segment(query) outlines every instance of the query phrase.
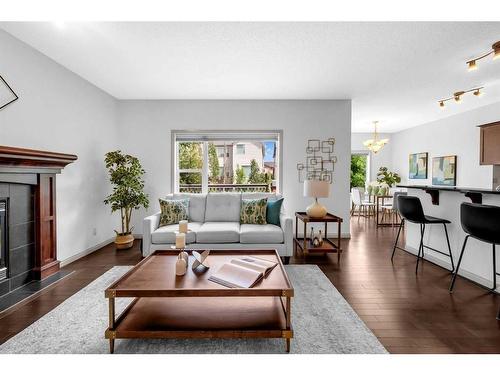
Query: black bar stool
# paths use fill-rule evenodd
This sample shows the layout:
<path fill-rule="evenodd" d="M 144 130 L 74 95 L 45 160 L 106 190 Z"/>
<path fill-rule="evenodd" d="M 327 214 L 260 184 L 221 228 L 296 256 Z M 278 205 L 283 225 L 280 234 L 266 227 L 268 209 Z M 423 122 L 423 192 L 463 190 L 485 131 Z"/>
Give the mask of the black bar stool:
<path fill-rule="evenodd" d="M 462 228 L 467 234 L 464 240 L 458 263 L 449 288 L 450 293 L 452 292 L 468 239 L 472 237 L 476 239 L 487 243 L 492 244 L 493 262 L 493 286 L 492 291 L 496 290 L 496 276 L 500 274 L 496 272 L 496 244 L 500 244 L 500 207 L 495 206 L 470 203 L 462 203 L 460 208 L 461 220 L 461 224 Z M 500 319 L 500 310 L 499 317 Z"/>
<path fill-rule="evenodd" d="M 420 224 L 420 243 L 417 257 L 416 271 L 417 273 L 421 254 L 421 258 L 424 259 L 424 248 L 434 251 L 446 256 L 450 257 L 451 261 L 452 273 L 454 269 L 453 257 L 446 225 L 452 223 L 448 220 L 425 215 L 419 198 L 413 196 L 397 195 L 397 204 L 399 212 L 402 218 L 398 231 L 391 258 L 392 263 L 396 248 L 402 249 L 397 246 L 399 237 L 405 221 Z M 423 242 L 426 225 L 433 225 L 436 224 L 443 224 L 445 231 L 449 254 L 448 254 L 423 244 Z"/>

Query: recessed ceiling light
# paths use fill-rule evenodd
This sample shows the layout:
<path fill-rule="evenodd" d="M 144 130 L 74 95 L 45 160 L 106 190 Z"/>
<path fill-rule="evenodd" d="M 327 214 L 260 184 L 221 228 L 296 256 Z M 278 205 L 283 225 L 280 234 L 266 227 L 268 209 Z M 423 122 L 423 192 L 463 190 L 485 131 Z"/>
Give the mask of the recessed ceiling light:
<path fill-rule="evenodd" d="M 63 21 L 54 21 L 53 24 L 59 29 L 64 29 L 66 25 L 67 24 Z"/>

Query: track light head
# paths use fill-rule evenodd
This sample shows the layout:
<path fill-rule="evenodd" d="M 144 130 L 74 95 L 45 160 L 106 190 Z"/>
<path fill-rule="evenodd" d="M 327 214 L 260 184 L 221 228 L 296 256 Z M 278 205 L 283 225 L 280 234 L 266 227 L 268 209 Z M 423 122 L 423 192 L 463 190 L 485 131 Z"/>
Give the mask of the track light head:
<path fill-rule="evenodd" d="M 477 89 L 473 91 L 473 95 L 478 96 L 476 97 L 482 96 L 483 93 L 479 87 L 478 89 Z"/>
<path fill-rule="evenodd" d="M 456 102 L 460 102 L 461 100 L 462 95 L 466 92 L 463 91 L 458 91 L 460 92 L 455 92 L 453 95 L 454 99 Z"/>
<path fill-rule="evenodd" d="M 472 60 L 467 62 L 468 67 L 468 71 L 472 71 L 477 70 L 476 60 Z"/>
<path fill-rule="evenodd" d="M 500 41 L 495 43 L 494 43 L 492 47 L 493 49 L 493 60 L 495 60 L 500 59 Z"/>
<path fill-rule="evenodd" d="M 444 109 L 445 105 L 444 101 L 439 101 L 439 105 L 442 109 L 443 107 Z"/>

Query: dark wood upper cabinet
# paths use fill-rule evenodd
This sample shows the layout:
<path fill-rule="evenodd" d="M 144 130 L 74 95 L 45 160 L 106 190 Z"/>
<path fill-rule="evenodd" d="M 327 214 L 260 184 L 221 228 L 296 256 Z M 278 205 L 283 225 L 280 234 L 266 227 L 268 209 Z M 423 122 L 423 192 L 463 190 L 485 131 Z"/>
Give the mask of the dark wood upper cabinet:
<path fill-rule="evenodd" d="M 480 165 L 500 165 L 500 121 L 479 126 L 480 130 Z"/>

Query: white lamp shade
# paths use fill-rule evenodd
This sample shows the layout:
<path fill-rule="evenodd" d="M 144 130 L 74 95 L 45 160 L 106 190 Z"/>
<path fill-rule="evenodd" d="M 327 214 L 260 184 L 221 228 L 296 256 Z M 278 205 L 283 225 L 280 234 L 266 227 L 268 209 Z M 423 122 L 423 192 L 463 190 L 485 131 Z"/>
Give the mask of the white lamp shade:
<path fill-rule="evenodd" d="M 330 184 L 328 181 L 314 180 L 305 180 L 304 183 L 304 196 L 307 197 L 321 198 L 325 198 L 329 197 L 330 189 Z"/>

